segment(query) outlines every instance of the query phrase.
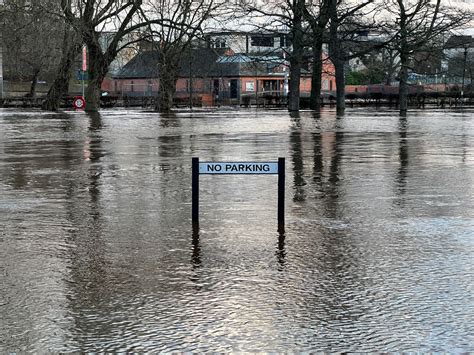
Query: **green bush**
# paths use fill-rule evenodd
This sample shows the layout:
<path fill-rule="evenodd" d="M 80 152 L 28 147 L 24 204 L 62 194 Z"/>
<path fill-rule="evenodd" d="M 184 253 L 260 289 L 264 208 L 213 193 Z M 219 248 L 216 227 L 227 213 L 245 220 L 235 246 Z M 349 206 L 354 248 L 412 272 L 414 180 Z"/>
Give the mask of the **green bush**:
<path fill-rule="evenodd" d="M 346 85 L 359 85 L 378 84 L 383 83 L 384 79 L 384 73 L 380 70 L 375 69 L 373 70 L 351 71 L 346 74 L 345 81 Z"/>

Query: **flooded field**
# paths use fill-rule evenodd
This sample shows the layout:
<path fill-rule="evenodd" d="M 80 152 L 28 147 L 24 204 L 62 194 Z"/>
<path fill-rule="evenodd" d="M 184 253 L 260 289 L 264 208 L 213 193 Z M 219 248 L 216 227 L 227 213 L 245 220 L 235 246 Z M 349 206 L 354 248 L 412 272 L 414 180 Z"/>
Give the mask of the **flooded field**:
<path fill-rule="evenodd" d="M 113 110 L 94 115 L 82 113 L 51 114 L 0 110 L 0 352 L 141 351 L 367 351 L 474 352 L 474 111 L 412 111 L 407 119 L 400 119 L 395 110 L 349 109 L 345 117 L 337 118 L 331 109 L 316 116 L 308 111 L 294 117 L 283 111 L 209 111 L 181 112 L 166 116 L 146 112 Z M 286 156 L 286 231 L 277 231 L 277 176 L 200 176 L 200 230 L 193 230 L 191 223 L 191 157 L 209 161 L 272 161 Z"/>

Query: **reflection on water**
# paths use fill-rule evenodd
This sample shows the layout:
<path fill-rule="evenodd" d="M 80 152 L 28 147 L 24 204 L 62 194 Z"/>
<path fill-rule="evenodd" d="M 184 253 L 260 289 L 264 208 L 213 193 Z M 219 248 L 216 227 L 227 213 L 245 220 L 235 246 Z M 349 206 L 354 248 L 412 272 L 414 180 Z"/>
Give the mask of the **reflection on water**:
<path fill-rule="evenodd" d="M 193 225 L 192 244 L 192 259 L 191 257 L 192 264 L 194 268 L 198 268 L 201 264 L 200 253 L 201 251 L 199 237 L 200 239 L 199 232 L 199 228 L 197 225 Z"/>
<path fill-rule="evenodd" d="M 292 155 L 293 168 L 294 184 L 293 184 L 295 191 L 293 198 L 294 201 L 304 201 L 306 198 L 304 188 L 306 184 L 304 177 L 303 165 L 302 142 L 301 120 L 299 116 L 293 116 L 292 120 L 292 124 L 290 136 Z M 292 113 L 294 115 L 296 114 Z"/>
<path fill-rule="evenodd" d="M 92 351 L 438 351 L 474 352 L 474 330 L 472 286 L 474 215 L 473 189 L 474 160 L 472 111 L 417 111 L 401 119 L 396 112 L 354 109 L 341 118 L 330 110 L 317 115 L 306 112 L 290 116 L 283 111 L 193 111 L 161 116 L 153 113 L 110 111 L 92 114 L 74 113 L 51 115 L 38 112 L 0 111 L 0 296 L 0 348 L 1 352 Z M 275 176 L 204 176 L 200 177 L 201 211 L 200 226 L 191 226 L 191 156 L 207 160 L 268 161 L 287 156 L 286 227 L 279 230 L 276 221 L 277 181 Z"/>
<path fill-rule="evenodd" d="M 407 175 L 407 171 L 409 159 L 408 152 L 407 131 L 407 127 L 408 123 L 406 117 L 401 117 L 399 125 L 399 156 L 400 166 L 398 171 L 397 182 L 398 188 L 397 190 L 400 195 L 404 195 L 405 191 Z"/>
<path fill-rule="evenodd" d="M 279 263 L 278 271 L 283 271 L 285 266 L 285 258 L 286 254 L 285 245 L 285 237 L 286 237 L 284 229 L 280 229 L 278 235 L 278 242 L 276 254 L 278 263 Z"/>

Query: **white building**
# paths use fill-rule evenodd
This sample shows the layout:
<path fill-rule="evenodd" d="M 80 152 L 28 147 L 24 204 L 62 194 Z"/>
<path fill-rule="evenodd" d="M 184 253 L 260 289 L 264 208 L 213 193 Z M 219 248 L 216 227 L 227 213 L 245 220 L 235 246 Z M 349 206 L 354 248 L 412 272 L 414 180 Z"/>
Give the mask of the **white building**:
<path fill-rule="evenodd" d="M 256 54 L 275 54 L 286 48 L 290 45 L 288 37 L 288 33 L 282 32 L 258 31 L 260 32 L 252 31 L 245 32 L 243 31 L 215 31 L 206 33 L 206 41 L 211 48 L 228 48 L 235 53 Z"/>

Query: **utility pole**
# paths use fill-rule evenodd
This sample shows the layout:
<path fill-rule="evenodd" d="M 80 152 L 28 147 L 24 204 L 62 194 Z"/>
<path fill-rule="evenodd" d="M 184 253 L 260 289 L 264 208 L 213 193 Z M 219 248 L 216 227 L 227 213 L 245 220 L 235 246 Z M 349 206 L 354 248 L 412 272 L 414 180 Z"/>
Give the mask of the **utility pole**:
<path fill-rule="evenodd" d="M 468 50 L 468 46 L 466 45 L 464 48 L 464 59 L 463 64 L 462 81 L 461 96 L 461 100 L 462 102 L 464 97 L 465 81 L 466 66 Z"/>
<path fill-rule="evenodd" d="M 193 54 L 192 43 L 189 48 L 189 84 L 188 89 L 189 87 L 189 104 L 190 110 L 193 110 Z"/>

